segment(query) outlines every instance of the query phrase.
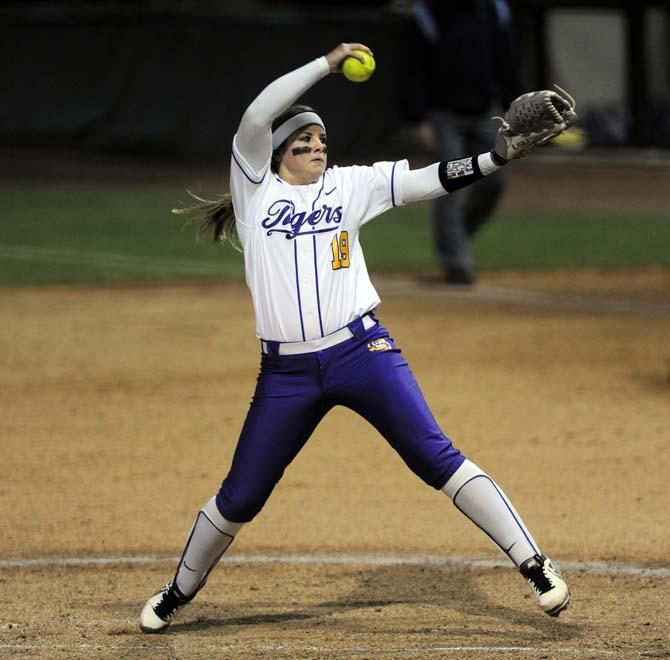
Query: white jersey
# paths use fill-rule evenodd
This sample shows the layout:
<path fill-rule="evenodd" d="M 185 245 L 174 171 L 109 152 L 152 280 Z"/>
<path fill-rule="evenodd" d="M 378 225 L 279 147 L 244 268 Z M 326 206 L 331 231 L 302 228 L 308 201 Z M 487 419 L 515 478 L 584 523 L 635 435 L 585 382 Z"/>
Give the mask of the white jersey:
<path fill-rule="evenodd" d="M 238 151 L 234 140 L 230 181 L 238 232 L 244 251 L 246 281 L 252 296 L 256 319 L 256 333 L 260 339 L 284 342 L 298 342 L 324 337 L 378 306 L 380 299 L 370 280 L 359 240 L 359 228 L 373 218 L 401 203 L 399 186 L 400 174 L 409 168 L 407 161 L 380 162 L 370 166 L 336 167 L 327 169 L 317 182 L 304 185 L 290 185 L 270 170 L 269 162 L 259 176 Z"/>
<path fill-rule="evenodd" d="M 246 109 L 233 141 L 230 182 L 237 229 L 244 251 L 246 279 L 252 295 L 256 318 L 256 331 L 259 338 L 270 341 L 289 342 L 309 341 L 329 335 L 377 306 L 381 302 L 369 278 L 359 239 L 359 229 L 368 221 L 393 207 L 446 194 L 440 178 L 439 163 L 411 172 L 407 160 L 376 163 L 372 166 L 334 167 L 326 170 L 316 183 L 292 186 L 272 172 L 270 166 L 273 145 L 272 122 L 300 96 L 330 71 L 326 57 L 320 57 L 270 83 Z M 485 174 L 497 169 L 489 154 L 481 154 L 478 161 L 480 170 Z M 453 174 L 463 176 L 471 165 L 471 159 Z"/>

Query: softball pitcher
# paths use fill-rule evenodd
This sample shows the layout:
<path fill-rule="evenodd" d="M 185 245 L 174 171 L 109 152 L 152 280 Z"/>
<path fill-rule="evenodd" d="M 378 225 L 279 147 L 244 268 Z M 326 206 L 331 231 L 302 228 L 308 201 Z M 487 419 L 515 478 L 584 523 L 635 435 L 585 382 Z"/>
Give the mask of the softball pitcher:
<path fill-rule="evenodd" d="M 244 251 L 246 280 L 252 296 L 261 353 L 259 380 L 230 467 L 218 493 L 198 511 L 173 579 L 148 600 L 141 613 L 140 628 L 149 633 L 164 631 L 180 608 L 194 598 L 243 525 L 256 517 L 287 468 L 327 412 L 336 405 L 346 406 L 364 417 L 382 434 L 414 473 L 435 489 L 440 490 L 505 553 L 533 588 L 541 609 L 554 617 L 568 605 L 569 590 L 560 572 L 542 552 L 502 489 L 454 446 L 437 424 L 402 354 L 374 312 L 380 300 L 367 271 L 358 234 L 363 225 L 393 207 L 448 194 L 491 173 L 536 144 L 562 132 L 574 119 L 573 104 L 554 92 L 536 92 L 516 100 L 503 121 L 493 151 L 412 171 L 406 160 L 362 166 L 329 168 L 325 121 L 311 108 L 292 105 L 304 92 L 328 74 L 340 72 L 343 61 L 357 49 L 371 52 L 363 44 L 340 44 L 336 49 L 269 84 L 247 109 L 233 139 L 230 180 L 231 195 L 196 208 L 205 215 L 200 229 L 212 230 L 217 241 L 231 240 Z M 533 114 L 535 120 L 525 132 L 514 131 Z M 556 121 L 545 118 L 548 111 Z"/>

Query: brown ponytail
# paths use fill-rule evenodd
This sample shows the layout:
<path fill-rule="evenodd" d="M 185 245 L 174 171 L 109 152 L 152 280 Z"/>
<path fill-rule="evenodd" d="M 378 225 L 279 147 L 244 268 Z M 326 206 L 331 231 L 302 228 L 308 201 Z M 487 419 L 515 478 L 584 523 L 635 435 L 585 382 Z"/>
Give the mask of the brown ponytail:
<path fill-rule="evenodd" d="M 230 193 L 223 194 L 216 200 L 210 200 L 202 198 L 189 191 L 190 196 L 201 203 L 188 207 L 171 209 L 173 213 L 181 215 L 188 215 L 192 214 L 197 216 L 186 221 L 185 225 L 189 225 L 199 220 L 197 239 L 199 240 L 208 233 L 212 233 L 213 242 L 224 244 L 227 240 L 236 251 L 243 252 L 242 247 L 236 227 L 234 210 Z"/>

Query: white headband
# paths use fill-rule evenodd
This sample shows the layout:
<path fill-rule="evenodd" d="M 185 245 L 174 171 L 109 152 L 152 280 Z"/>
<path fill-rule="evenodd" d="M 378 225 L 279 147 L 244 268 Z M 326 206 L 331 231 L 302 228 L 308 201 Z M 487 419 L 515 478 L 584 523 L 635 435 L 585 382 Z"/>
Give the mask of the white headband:
<path fill-rule="evenodd" d="M 277 149 L 293 132 L 302 127 L 307 125 L 316 124 L 325 129 L 324 121 L 315 112 L 307 111 L 298 114 L 290 118 L 274 130 L 272 134 L 272 147 L 273 151 Z"/>

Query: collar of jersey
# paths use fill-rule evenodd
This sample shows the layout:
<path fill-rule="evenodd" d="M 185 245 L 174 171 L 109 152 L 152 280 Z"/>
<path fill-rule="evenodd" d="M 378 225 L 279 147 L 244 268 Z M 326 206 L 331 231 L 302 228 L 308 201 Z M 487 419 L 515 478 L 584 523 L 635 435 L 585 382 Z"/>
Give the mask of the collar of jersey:
<path fill-rule="evenodd" d="M 325 177 L 325 171 L 316 181 L 308 183 L 302 184 L 292 184 L 283 179 L 277 174 L 275 173 L 276 180 L 283 184 L 295 187 L 302 188 L 307 188 L 314 185 L 321 184 L 323 177 Z"/>

